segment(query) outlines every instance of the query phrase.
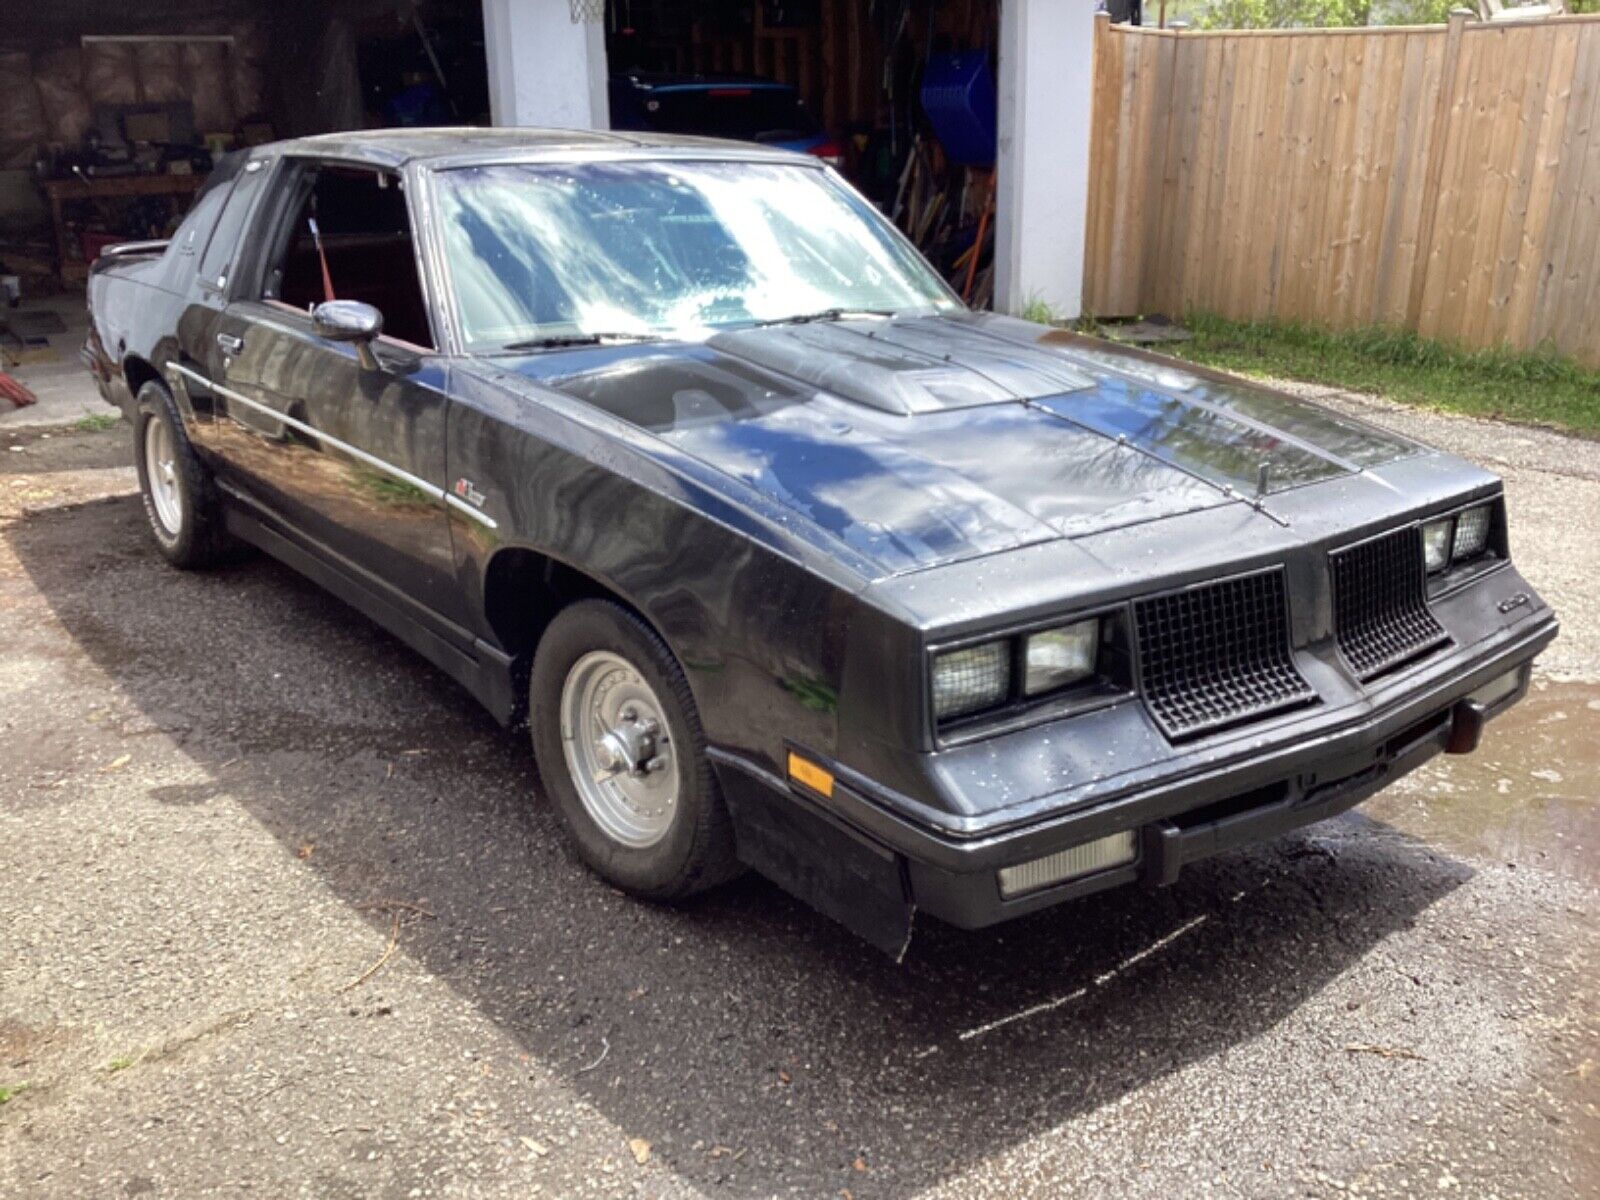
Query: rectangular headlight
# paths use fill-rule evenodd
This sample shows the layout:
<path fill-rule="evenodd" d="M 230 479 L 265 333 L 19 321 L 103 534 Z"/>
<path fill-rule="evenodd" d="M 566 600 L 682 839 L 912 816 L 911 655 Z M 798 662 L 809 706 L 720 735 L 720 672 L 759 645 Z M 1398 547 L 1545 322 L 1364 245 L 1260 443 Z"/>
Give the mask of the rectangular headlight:
<path fill-rule="evenodd" d="M 935 718 L 941 720 L 989 708 L 1003 701 L 1010 692 L 1011 664 L 1011 643 L 1006 639 L 938 654 L 933 661 L 932 691 Z"/>
<path fill-rule="evenodd" d="M 1055 690 L 1088 677 L 1094 673 L 1099 636 L 1099 620 L 1092 618 L 1065 626 L 1041 631 L 1027 637 L 1025 649 L 1024 693 L 1031 696 Z"/>
<path fill-rule="evenodd" d="M 1453 560 L 1459 561 L 1477 556 L 1486 550 L 1491 526 L 1491 505 L 1480 505 L 1463 511 L 1456 516 L 1452 556 Z"/>
<path fill-rule="evenodd" d="M 1422 528 L 1425 568 L 1428 575 L 1447 569 L 1451 560 L 1454 519 L 1449 517 L 1425 523 Z"/>

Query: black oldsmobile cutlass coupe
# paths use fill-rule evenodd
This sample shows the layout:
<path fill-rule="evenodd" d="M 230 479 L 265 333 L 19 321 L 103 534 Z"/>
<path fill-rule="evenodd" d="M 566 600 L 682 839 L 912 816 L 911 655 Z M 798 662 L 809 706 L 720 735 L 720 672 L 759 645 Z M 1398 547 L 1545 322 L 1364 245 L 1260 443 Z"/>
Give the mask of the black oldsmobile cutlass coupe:
<path fill-rule="evenodd" d="M 1224 376 L 1003 316 L 968 311 L 883 218 L 814 157 L 696 139 L 524 130 L 443 130 L 335 135 L 277 144 L 224 160 L 172 242 L 121 246 L 92 271 L 89 369 L 132 422 L 139 477 L 156 545 L 177 566 L 204 566 L 241 541 L 278 556 L 393 631 L 509 723 L 527 717 L 542 778 L 586 862 L 612 883 L 647 898 L 681 898 L 752 866 L 890 952 L 904 949 L 916 911 L 977 927 L 1119 883 L 1170 884 L 1187 862 L 1346 810 L 1439 751 L 1470 752 L 1488 719 L 1519 699 L 1557 621 L 1512 565 L 1500 481 L 1468 463 L 1348 418 Z"/>

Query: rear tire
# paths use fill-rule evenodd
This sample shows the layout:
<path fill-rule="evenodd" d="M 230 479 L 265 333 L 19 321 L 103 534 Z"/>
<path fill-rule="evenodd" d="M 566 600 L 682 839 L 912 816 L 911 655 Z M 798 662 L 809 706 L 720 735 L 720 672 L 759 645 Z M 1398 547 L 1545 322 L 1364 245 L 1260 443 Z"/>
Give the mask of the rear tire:
<path fill-rule="evenodd" d="M 230 556 L 237 544 L 224 530 L 221 503 L 210 475 L 191 445 L 171 393 L 159 382 L 148 381 L 139 389 L 133 425 L 135 461 L 144 509 L 159 550 L 176 567 L 192 569 L 210 566 Z"/>
<path fill-rule="evenodd" d="M 706 751 L 703 731 L 683 672 L 662 640 L 636 615 L 608 600 L 582 600 L 563 609 L 550 624 L 536 648 L 530 682 L 529 706 L 531 734 L 541 775 L 584 861 L 598 874 L 624 891 L 653 900 L 679 900 L 739 875 L 731 823 Z"/>

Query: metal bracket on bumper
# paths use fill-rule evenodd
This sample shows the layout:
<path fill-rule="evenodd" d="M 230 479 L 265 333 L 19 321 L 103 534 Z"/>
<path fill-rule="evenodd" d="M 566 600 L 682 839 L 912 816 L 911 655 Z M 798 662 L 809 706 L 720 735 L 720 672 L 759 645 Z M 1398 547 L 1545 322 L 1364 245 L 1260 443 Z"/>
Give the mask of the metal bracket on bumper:
<path fill-rule="evenodd" d="M 1142 832 L 1142 880 L 1153 887 L 1175 883 L 1183 866 L 1223 852 L 1276 837 L 1295 829 L 1342 813 L 1444 749 L 1452 724 L 1449 713 L 1441 714 L 1396 753 L 1382 746 L 1331 766 L 1240 797 L 1146 826 Z"/>

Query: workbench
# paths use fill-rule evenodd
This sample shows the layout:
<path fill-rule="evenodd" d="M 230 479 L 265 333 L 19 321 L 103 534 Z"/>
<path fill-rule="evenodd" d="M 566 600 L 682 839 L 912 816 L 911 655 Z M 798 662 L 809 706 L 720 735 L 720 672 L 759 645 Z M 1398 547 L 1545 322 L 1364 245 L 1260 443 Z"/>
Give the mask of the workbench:
<path fill-rule="evenodd" d="M 65 282 L 81 281 L 87 277 L 88 264 L 71 252 L 63 212 L 63 204 L 83 200 L 116 200 L 148 196 L 165 196 L 170 199 L 175 217 L 182 215 L 193 196 L 205 183 L 205 175 L 146 174 L 84 179 L 70 177 L 41 181 L 41 187 L 50 206 L 59 274 Z"/>

